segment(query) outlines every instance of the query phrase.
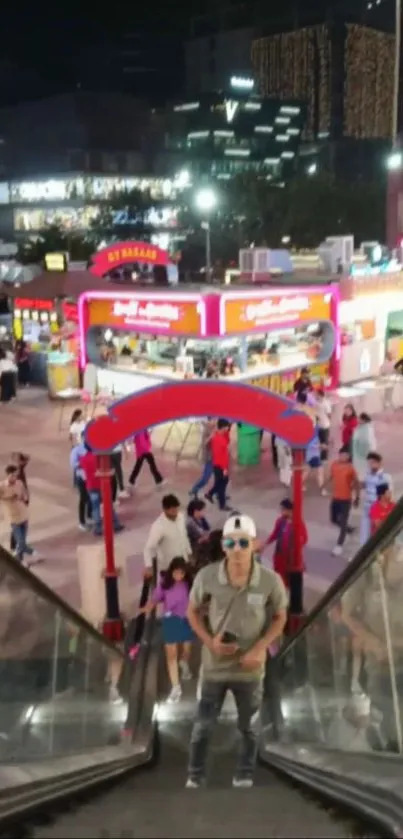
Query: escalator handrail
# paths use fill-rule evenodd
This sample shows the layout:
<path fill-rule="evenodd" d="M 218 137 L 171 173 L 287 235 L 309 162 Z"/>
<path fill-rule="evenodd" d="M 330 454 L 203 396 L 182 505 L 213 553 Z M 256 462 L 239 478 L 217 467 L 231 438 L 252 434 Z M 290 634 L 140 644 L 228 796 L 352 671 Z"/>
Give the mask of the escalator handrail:
<path fill-rule="evenodd" d="M 279 660 L 288 653 L 290 649 L 298 642 L 302 635 L 308 632 L 313 623 L 332 605 L 361 574 L 368 567 L 376 560 L 377 554 L 385 548 L 403 530 L 403 496 L 392 512 L 375 533 L 358 551 L 354 557 L 331 585 L 306 617 L 299 630 L 286 641 L 279 651 L 276 657 Z"/>
<path fill-rule="evenodd" d="M 122 650 L 104 637 L 94 626 L 35 575 L 28 570 L 20 563 L 2 546 L 0 546 L 0 563 L 6 566 L 12 576 L 20 578 L 25 588 L 33 590 L 43 599 L 53 604 L 57 609 L 61 611 L 67 620 L 73 623 L 105 647 L 114 652 L 114 654 L 124 659 L 124 654 Z"/>

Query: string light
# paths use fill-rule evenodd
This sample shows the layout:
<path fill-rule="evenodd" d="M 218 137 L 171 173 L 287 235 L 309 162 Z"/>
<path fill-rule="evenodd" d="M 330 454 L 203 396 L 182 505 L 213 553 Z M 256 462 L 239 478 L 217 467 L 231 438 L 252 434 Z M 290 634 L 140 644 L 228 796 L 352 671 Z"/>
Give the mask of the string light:
<path fill-rule="evenodd" d="M 350 23 L 347 27 L 345 46 L 344 129 L 345 135 L 353 138 L 378 139 L 389 139 L 392 133 L 394 57 L 394 36 L 366 27 Z"/>

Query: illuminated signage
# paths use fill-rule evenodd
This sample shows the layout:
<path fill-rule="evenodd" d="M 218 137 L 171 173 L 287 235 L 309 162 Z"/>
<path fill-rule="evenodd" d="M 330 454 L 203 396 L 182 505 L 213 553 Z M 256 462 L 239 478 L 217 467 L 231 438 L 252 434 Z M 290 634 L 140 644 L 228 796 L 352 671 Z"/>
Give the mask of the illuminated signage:
<path fill-rule="evenodd" d="M 147 322 L 158 321 L 165 321 L 172 322 L 179 321 L 181 313 L 180 307 L 169 303 L 161 303 L 147 302 L 143 303 L 139 300 L 132 300 L 123 302 L 116 301 L 113 305 L 113 314 L 119 317 L 124 317 L 129 322 L 132 320 L 143 320 Z"/>
<path fill-rule="evenodd" d="M 304 294 L 277 294 L 252 297 L 231 295 L 223 295 L 220 304 L 221 309 L 220 318 L 220 330 L 221 334 L 247 333 L 268 328 L 279 325 L 296 323 L 300 322 L 330 320 L 330 304 L 331 296 L 313 292 Z"/>
<path fill-rule="evenodd" d="M 14 298 L 14 309 L 25 309 L 43 311 L 51 311 L 54 307 L 53 302 L 49 300 L 45 300 L 29 298 Z"/>
<path fill-rule="evenodd" d="M 239 106 L 239 102 L 232 100 L 225 100 L 225 110 L 227 122 L 230 123 L 232 122 Z"/>
<path fill-rule="evenodd" d="M 232 76 L 231 79 L 231 87 L 240 89 L 245 90 L 252 90 L 254 86 L 254 80 L 246 77 Z"/>
<path fill-rule="evenodd" d="M 172 299 L 166 298 L 143 297 L 134 295 L 111 298 L 93 298 L 88 300 L 88 322 L 90 326 L 98 326 L 114 329 L 131 329 L 136 332 L 193 335 L 197 336 L 205 334 L 205 305 L 203 301 L 176 298 Z"/>
<path fill-rule="evenodd" d="M 93 255 L 90 271 L 97 276 L 103 276 L 108 274 L 112 270 L 122 265 L 137 262 L 156 265 L 168 265 L 169 261 L 169 256 L 167 252 L 154 245 L 150 245 L 149 243 L 128 241 L 114 244 L 115 245 L 100 250 Z"/>
<path fill-rule="evenodd" d="M 67 259 L 66 254 L 62 253 L 50 253 L 45 255 L 44 262 L 46 271 L 50 271 L 63 272 L 67 271 Z"/>

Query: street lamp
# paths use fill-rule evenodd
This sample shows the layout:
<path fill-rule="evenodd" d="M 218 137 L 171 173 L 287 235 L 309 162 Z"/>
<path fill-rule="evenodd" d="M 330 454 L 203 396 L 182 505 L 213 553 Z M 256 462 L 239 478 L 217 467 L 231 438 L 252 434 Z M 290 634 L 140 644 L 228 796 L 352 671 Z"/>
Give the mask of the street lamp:
<path fill-rule="evenodd" d="M 387 161 L 387 168 L 390 170 L 397 170 L 401 168 L 403 163 L 403 157 L 402 153 L 398 151 L 394 151 L 388 156 Z"/>
<path fill-rule="evenodd" d="M 196 204 L 200 212 L 204 215 L 209 216 L 209 215 L 216 205 L 217 199 L 215 192 L 210 188 L 204 188 L 199 190 L 196 196 Z M 211 282 L 211 249 L 210 226 L 210 221 L 209 218 L 202 222 L 202 227 L 206 233 L 206 276 L 207 282 Z"/>

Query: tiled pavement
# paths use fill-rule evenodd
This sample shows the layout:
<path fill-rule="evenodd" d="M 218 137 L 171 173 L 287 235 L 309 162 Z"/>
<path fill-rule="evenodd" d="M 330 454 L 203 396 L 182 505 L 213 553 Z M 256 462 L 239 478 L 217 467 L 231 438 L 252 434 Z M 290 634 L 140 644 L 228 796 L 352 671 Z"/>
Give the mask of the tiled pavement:
<path fill-rule="evenodd" d="M 14 404 L 0 406 L 0 471 L 5 466 L 10 452 L 21 449 L 30 454 L 29 479 L 31 494 L 30 519 L 30 540 L 46 559 L 36 572 L 45 582 L 75 606 L 80 607 L 76 554 L 77 545 L 93 544 L 93 537 L 77 530 L 77 498 L 72 486 L 68 462 L 69 448 L 67 428 L 70 409 L 65 409 L 64 430 L 59 430 L 60 407 L 49 401 L 44 393 L 38 390 L 29 390 L 22 393 Z M 323 593 L 342 568 L 348 557 L 336 558 L 331 555 L 335 534 L 328 521 L 328 502 L 310 487 L 304 498 L 304 512 L 309 534 L 309 544 L 306 551 L 306 602 L 308 607 Z M 234 468 L 231 484 L 231 503 L 254 517 L 258 525 L 260 537 L 267 535 L 277 514 L 278 503 L 284 495 L 271 465 L 269 452 L 265 450 L 260 467 Z M 161 493 L 155 490 L 145 466 L 134 496 L 121 504 L 119 514 L 127 529 L 118 538 L 119 544 L 129 559 L 129 580 L 133 590 L 133 603 L 137 597 L 142 569 L 142 550 L 150 524 L 159 512 Z M 175 491 L 185 504 L 188 499 L 188 490 L 199 471 L 192 440 L 187 448 L 188 456 L 177 464 L 172 453 L 159 449 L 166 430 L 159 428 L 154 431 L 154 451 L 161 469 L 169 480 L 168 487 Z M 398 411 L 391 415 L 380 415 L 375 422 L 379 450 L 384 454 L 386 468 L 394 476 L 396 495 L 403 489 L 403 454 L 401 425 L 403 413 Z M 218 526 L 223 516 L 214 507 L 209 512 L 212 523 Z M 7 526 L 0 517 L 0 541 L 7 545 Z M 333 434 L 335 446 L 339 441 L 339 431 L 335 429 Z M 131 454 L 124 465 L 127 472 L 132 460 Z M 172 438 L 167 448 L 178 441 Z M 354 549 L 353 542 L 349 548 L 350 556 Z M 271 448 L 267 439 L 266 448 Z"/>

